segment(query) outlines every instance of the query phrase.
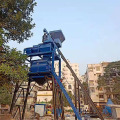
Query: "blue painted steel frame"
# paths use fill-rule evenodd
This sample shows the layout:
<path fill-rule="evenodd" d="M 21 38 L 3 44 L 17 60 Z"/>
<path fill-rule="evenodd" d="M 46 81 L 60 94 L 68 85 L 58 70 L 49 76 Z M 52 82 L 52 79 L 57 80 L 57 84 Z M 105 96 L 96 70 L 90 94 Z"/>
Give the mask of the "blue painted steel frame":
<path fill-rule="evenodd" d="M 60 55 L 56 53 L 56 50 L 59 51 L 59 49 L 52 38 L 51 38 L 50 34 L 46 31 L 45 32 L 47 33 L 49 42 L 51 42 L 53 45 L 53 50 L 49 52 L 40 53 L 42 52 L 35 53 L 33 55 L 33 53 L 28 55 L 29 58 L 30 56 L 30 61 L 29 61 L 31 65 L 32 61 L 32 57 L 35 56 L 39 56 L 40 58 L 40 55 L 44 55 L 48 54 L 51 55 L 51 60 L 50 60 L 52 63 L 52 67 L 51 74 L 53 75 L 61 89 L 65 96 L 72 108 L 78 119 L 78 120 L 82 120 L 79 113 L 72 102 L 71 98 L 70 98 L 65 89 L 63 85 L 60 80 L 61 78 L 61 60 Z M 54 62 L 55 61 L 58 60 L 59 60 L 59 73 L 57 77 L 57 74 L 55 73 Z M 36 77 L 42 77 L 40 76 L 34 76 L 34 77 L 38 78 Z M 50 59 L 50 56 L 48 56 L 48 59 Z M 44 43 L 43 44 L 44 46 Z"/>
<path fill-rule="evenodd" d="M 55 71 L 52 71 L 52 73 L 60 87 L 65 96 L 73 110 L 78 119 L 78 120 L 82 120 L 82 118 L 81 118 L 79 113 L 72 102 L 72 101 L 65 89 L 63 85 L 60 80 L 60 78 L 56 75 Z"/>

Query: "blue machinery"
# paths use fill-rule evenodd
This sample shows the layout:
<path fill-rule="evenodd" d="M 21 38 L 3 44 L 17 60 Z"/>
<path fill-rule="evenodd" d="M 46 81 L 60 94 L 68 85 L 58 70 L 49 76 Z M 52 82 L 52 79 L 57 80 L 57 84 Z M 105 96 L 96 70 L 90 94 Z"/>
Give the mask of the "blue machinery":
<path fill-rule="evenodd" d="M 30 56 L 30 60 L 29 62 L 31 63 L 30 72 L 29 74 L 30 80 L 35 81 L 39 84 L 44 84 L 46 81 L 45 76 L 48 76 L 52 78 L 52 76 L 53 76 L 59 85 L 61 89 L 71 106 L 74 112 L 79 120 L 82 120 L 79 114 L 79 113 L 72 102 L 72 101 L 68 95 L 62 84 L 60 80 L 61 78 L 61 57 L 59 53 L 57 53 L 57 49 L 61 48 L 62 46 L 62 41 L 63 43 L 65 39 L 64 36 L 60 30 L 58 31 L 52 31 L 49 33 L 44 29 L 43 43 L 38 45 L 36 45 L 32 47 L 24 49 L 24 53 L 28 55 L 29 58 Z M 59 75 L 58 75 L 55 73 L 54 64 L 55 61 L 59 61 Z M 37 60 L 32 60 L 33 57 L 35 57 L 38 56 L 41 58 Z"/>
<path fill-rule="evenodd" d="M 88 100 L 88 102 L 92 108 L 96 111 L 98 115 L 101 120 L 105 120 L 104 119 L 101 114 L 96 107 L 86 91 L 82 85 L 80 81 L 76 75 L 67 61 L 62 53 L 59 48 L 63 47 L 62 46 L 63 41 L 64 43 L 65 38 L 61 30 L 53 31 L 52 31 L 48 33 L 46 29 L 44 29 L 44 33 L 42 41 L 43 43 L 36 45 L 35 45 L 32 47 L 24 49 L 24 54 L 26 54 L 28 56 L 30 64 L 30 68 L 28 85 L 27 90 L 26 96 L 24 102 L 23 112 L 21 118 L 24 119 L 25 110 L 30 86 L 30 82 L 34 81 L 40 85 L 42 85 L 47 82 L 47 80 L 46 78 L 53 80 L 53 86 L 55 86 L 54 93 L 56 89 L 60 89 L 57 91 L 61 91 L 59 92 L 60 94 L 62 93 L 64 94 L 67 100 L 71 106 L 76 116 L 76 120 L 82 120 L 78 110 L 76 109 L 76 105 L 74 106 L 71 99 L 67 93 L 61 81 L 61 58 L 62 58 L 71 72 L 75 80 L 75 85 L 77 81 L 78 87 L 78 88 L 81 87 L 81 89 Z M 56 74 L 54 66 L 54 62 L 57 61 L 59 62 L 59 72 L 60 73 Z M 62 110 L 62 115 L 61 120 L 65 119 L 64 118 L 64 113 Z M 56 120 L 58 119 L 54 114 L 54 119 Z M 39 59 L 34 59 L 36 60 L 32 59 L 37 57 L 39 57 Z M 56 112 L 55 108 L 54 107 L 54 112 Z M 61 107 L 62 109 L 63 111 L 63 107 Z M 61 100 L 62 101 L 62 97 Z M 60 103 L 62 104 L 64 103 Z"/>

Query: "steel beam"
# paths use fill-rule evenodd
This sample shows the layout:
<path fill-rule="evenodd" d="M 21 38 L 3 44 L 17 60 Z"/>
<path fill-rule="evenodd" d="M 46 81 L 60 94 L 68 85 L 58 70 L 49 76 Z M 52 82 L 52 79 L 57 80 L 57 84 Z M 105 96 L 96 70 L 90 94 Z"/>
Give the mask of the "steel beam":
<path fill-rule="evenodd" d="M 26 95 L 24 102 L 23 110 L 22 115 L 22 120 L 24 120 L 25 111 L 27 103 L 28 93 L 29 95 L 30 84 L 31 80 L 29 78 L 28 85 Z"/>
<path fill-rule="evenodd" d="M 74 78 L 74 88 L 75 100 L 75 106 L 77 110 L 77 97 L 76 84 L 76 80 Z M 77 120 L 77 116 L 75 114 L 75 120 Z"/>
<path fill-rule="evenodd" d="M 81 114 L 80 103 L 80 89 L 78 84 L 78 102 L 79 114 Z"/>
<path fill-rule="evenodd" d="M 12 112 L 13 108 L 15 104 L 16 95 L 18 91 L 19 87 L 18 89 L 18 83 L 16 83 L 14 92 L 11 105 L 10 108 L 10 115 Z"/>
<path fill-rule="evenodd" d="M 59 85 L 66 98 L 71 106 L 78 119 L 78 120 L 82 120 L 79 114 L 79 113 L 76 108 L 72 102 L 71 98 L 70 98 L 65 89 L 63 85 L 60 80 L 60 79 L 53 70 L 52 73 L 54 77 Z"/>

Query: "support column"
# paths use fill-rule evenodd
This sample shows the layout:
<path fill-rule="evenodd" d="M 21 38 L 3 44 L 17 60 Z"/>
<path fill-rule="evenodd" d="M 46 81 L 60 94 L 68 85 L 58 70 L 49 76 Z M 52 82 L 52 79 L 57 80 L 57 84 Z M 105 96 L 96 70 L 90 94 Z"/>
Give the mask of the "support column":
<path fill-rule="evenodd" d="M 59 87 L 60 91 L 60 103 L 62 111 L 62 115 L 61 116 L 62 120 L 65 120 L 64 114 L 64 110 L 63 101 L 62 92 L 60 88 Z"/>
<path fill-rule="evenodd" d="M 16 95 L 18 91 L 19 87 L 18 89 L 18 83 L 16 83 L 16 84 L 13 96 L 11 105 L 10 110 L 10 115 L 12 112 L 13 108 L 15 104 Z"/>
<path fill-rule="evenodd" d="M 80 89 L 78 84 L 78 102 L 79 114 L 81 114 L 80 103 Z"/>
<path fill-rule="evenodd" d="M 77 83 L 76 79 L 74 79 L 75 83 L 74 86 L 75 98 L 75 106 L 77 110 L 77 96 L 76 85 L 76 81 Z M 77 116 L 75 114 L 75 120 L 77 120 Z"/>
<path fill-rule="evenodd" d="M 31 82 L 29 78 L 28 85 L 26 93 L 26 96 L 24 102 L 23 111 L 22 116 L 22 120 L 24 120 L 25 111 L 26 107 L 27 101 L 28 96 L 30 87 L 30 82 Z"/>
<path fill-rule="evenodd" d="M 54 77 L 52 77 L 53 85 L 53 102 L 54 114 L 54 119 L 56 120 L 56 93 L 55 84 Z"/>

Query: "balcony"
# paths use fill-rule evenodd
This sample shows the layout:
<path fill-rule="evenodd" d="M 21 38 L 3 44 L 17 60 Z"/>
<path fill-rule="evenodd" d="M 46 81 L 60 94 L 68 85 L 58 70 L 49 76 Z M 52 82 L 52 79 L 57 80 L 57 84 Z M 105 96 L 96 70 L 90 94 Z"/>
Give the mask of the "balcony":
<path fill-rule="evenodd" d="M 100 101 L 104 101 L 106 99 L 102 98 L 99 98 Z"/>
<path fill-rule="evenodd" d="M 102 90 L 99 90 L 99 94 L 100 92 L 101 94 L 106 92 Z"/>

